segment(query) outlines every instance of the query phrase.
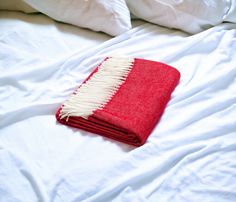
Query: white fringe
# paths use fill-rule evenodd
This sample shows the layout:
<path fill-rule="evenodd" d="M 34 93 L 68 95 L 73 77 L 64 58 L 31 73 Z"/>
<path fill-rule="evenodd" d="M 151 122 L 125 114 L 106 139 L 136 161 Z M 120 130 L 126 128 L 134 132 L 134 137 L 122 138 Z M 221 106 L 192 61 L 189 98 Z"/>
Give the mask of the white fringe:
<path fill-rule="evenodd" d="M 67 117 L 67 121 L 70 116 L 78 116 L 82 117 L 86 119 L 91 115 L 92 115 L 94 111 L 98 109 L 102 109 L 109 101 L 123 83 L 127 77 L 132 67 L 134 62 L 133 58 L 110 57 L 102 63 L 97 72 L 93 74 L 90 78 L 77 89 L 74 94 L 72 94 L 68 100 L 64 103 L 60 113 L 60 119 Z"/>

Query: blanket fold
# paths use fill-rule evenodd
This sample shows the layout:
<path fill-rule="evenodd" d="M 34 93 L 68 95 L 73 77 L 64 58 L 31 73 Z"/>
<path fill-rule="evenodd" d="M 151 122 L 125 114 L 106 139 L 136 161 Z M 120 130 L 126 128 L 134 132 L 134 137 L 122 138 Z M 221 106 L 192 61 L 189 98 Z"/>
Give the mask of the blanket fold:
<path fill-rule="evenodd" d="M 135 146 L 140 146 L 144 144 L 155 126 L 160 119 L 169 100 L 170 100 L 172 91 L 174 90 L 180 79 L 180 73 L 174 68 L 168 65 L 159 62 L 136 58 L 127 58 L 109 57 L 104 60 L 63 104 L 58 110 L 56 114 L 56 118 L 60 123 L 85 130 L 94 133 L 123 142 Z"/>

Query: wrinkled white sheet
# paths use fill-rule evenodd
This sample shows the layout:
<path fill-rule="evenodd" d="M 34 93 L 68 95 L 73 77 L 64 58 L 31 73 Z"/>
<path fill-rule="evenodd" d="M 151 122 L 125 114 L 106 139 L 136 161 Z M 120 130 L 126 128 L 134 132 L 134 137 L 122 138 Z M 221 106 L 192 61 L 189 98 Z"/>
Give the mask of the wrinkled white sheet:
<path fill-rule="evenodd" d="M 200 202 L 231 202 L 236 201 L 236 81 L 236 25 L 226 23 L 193 36 L 149 24 L 142 25 L 120 36 L 107 41 L 85 51 L 71 52 L 62 51 L 60 56 L 54 53 L 51 61 L 46 55 L 49 50 L 47 46 L 39 48 L 36 55 L 23 53 L 28 47 L 27 41 L 41 40 L 24 36 L 30 31 L 27 26 L 22 30 L 13 35 L 15 41 L 18 37 L 17 50 L 8 34 L 8 40 L 4 40 L 4 34 L 1 32 L 0 55 L 1 61 L 0 90 L 0 201 L 15 201 L 30 202 L 34 201 L 57 202 L 111 202 L 171 202 Z M 125 55 L 155 60 L 167 63 L 177 68 L 182 74 L 180 83 L 174 92 L 161 120 L 152 133 L 146 144 L 140 148 L 136 148 L 96 135 L 62 125 L 57 123 L 54 116 L 56 110 L 75 88 L 104 57 L 115 54 Z M 60 52 L 60 44 L 49 46 Z M 48 37 L 41 43 L 51 43 Z M 45 25 L 40 25 L 43 30 Z"/>

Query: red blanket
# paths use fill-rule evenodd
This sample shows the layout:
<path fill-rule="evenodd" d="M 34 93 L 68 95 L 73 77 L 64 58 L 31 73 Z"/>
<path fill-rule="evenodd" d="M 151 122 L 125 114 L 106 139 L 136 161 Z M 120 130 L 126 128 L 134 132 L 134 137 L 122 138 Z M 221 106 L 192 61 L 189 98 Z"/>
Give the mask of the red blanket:
<path fill-rule="evenodd" d="M 160 119 L 169 100 L 173 91 L 178 83 L 180 78 L 180 73 L 174 68 L 165 64 L 148 60 L 133 58 L 127 62 L 124 58 L 120 64 L 119 58 L 106 58 L 91 74 L 79 88 L 71 95 L 74 98 L 69 98 L 59 109 L 56 114 L 56 118 L 60 123 L 85 130 L 94 133 L 132 145 L 139 146 L 143 145 Z M 98 72 L 104 67 L 104 72 Z M 121 71 L 118 75 L 117 71 Z"/>

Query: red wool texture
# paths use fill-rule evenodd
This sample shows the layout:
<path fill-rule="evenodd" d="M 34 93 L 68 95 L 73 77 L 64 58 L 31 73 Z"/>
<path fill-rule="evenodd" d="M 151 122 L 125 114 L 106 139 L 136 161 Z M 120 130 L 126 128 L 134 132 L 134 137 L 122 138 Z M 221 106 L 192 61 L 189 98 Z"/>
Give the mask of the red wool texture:
<path fill-rule="evenodd" d="M 128 75 L 125 81 L 107 104 L 101 109 L 96 110 L 86 119 L 81 117 L 71 116 L 68 120 L 60 118 L 60 112 L 62 105 L 56 113 L 56 118 L 60 123 L 84 130 L 135 146 L 140 146 L 144 144 L 151 133 L 153 129 L 160 119 L 168 102 L 171 98 L 171 94 L 179 82 L 180 76 L 179 71 L 169 65 L 154 61 L 135 58 L 133 66 Z M 97 68 L 88 78 L 97 71 Z"/>

